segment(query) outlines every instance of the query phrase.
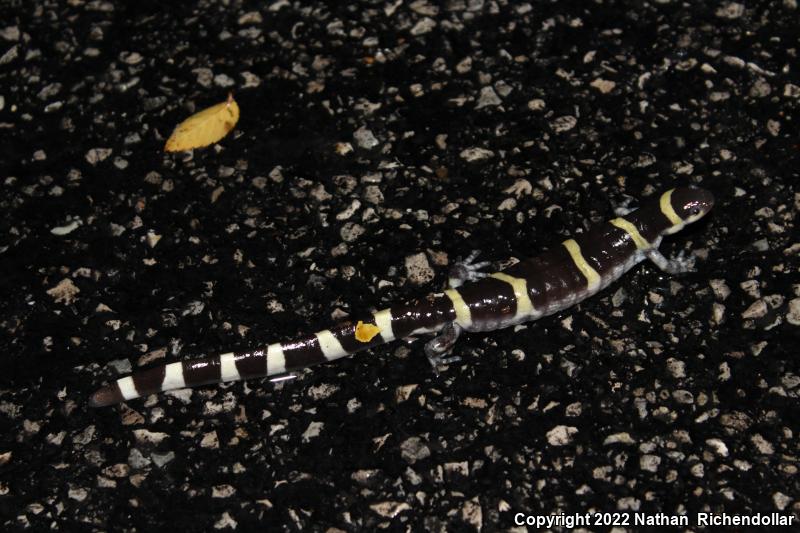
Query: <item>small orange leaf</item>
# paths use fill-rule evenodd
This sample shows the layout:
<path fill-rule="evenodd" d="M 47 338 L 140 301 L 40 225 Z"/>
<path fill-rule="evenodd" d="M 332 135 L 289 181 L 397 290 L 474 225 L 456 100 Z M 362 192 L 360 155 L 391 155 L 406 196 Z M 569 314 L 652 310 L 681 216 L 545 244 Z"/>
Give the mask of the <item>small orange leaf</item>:
<path fill-rule="evenodd" d="M 380 333 L 380 328 L 375 325 L 362 322 L 363 321 L 358 321 L 355 330 L 355 337 L 358 341 L 366 343 L 371 341 L 374 337 Z"/>
<path fill-rule="evenodd" d="M 240 111 L 238 105 L 230 93 L 226 101 L 203 110 L 191 116 L 179 124 L 166 142 L 164 150 L 170 152 L 183 151 L 206 146 L 217 142 L 230 132 L 234 127 L 239 119 Z"/>

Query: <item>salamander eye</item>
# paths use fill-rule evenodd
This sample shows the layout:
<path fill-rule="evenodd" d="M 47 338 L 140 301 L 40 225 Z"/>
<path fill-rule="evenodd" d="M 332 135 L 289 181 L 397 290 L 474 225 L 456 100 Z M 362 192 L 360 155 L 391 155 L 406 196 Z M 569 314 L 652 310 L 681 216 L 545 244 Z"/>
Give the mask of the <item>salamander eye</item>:
<path fill-rule="evenodd" d="M 697 207 L 695 207 L 691 209 L 690 213 L 692 216 L 696 216 L 700 214 L 700 209 Z"/>

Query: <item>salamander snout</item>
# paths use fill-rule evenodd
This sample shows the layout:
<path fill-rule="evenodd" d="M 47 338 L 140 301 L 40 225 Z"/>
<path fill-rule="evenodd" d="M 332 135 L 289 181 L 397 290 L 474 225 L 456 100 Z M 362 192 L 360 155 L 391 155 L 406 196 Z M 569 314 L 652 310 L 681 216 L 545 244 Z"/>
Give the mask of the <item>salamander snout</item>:
<path fill-rule="evenodd" d="M 696 221 L 701 218 L 711 210 L 714 204 L 714 198 L 712 193 L 708 190 L 697 187 L 681 187 L 674 189 L 671 198 L 671 204 L 676 213 L 682 220 L 685 225 Z"/>

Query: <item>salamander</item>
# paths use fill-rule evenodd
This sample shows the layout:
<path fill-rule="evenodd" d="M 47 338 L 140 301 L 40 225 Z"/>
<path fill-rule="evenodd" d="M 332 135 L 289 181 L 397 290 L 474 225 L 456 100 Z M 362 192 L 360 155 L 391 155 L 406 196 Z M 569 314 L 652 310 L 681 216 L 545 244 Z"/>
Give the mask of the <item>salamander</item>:
<path fill-rule="evenodd" d="M 331 361 L 399 339 L 434 333 L 438 334 L 424 345 L 424 351 L 434 368 L 459 360 L 451 351 L 461 332 L 483 332 L 504 328 L 557 313 L 601 291 L 645 259 L 649 259 L 664 272 L 676 274 L 693 270 L 693 256 L 668 259 L 657 250 L 663 237 L 676 232 L 706 215 L 713 208 L 714 198 L 709 191 L 695 187 L 678 187 L 665 192 L 636 210 L 619 212 L 617 217 L 563 242 L 538 256 L 521 261 L 498 272 L 487 274 L 481 271 L 488 263 L 473 263 L 475 253 L 451 269 L 448 289 L 411 302 L 376 311 L 357 320 L 346 321 L 327 329 L 286 342 L 276 342 L 251 351 L 231 352 L 208 357 L 165 364 L 133 373 L 97 390 L 90 396 L 90 404 L 95 407 L 106 406 L 160 392 L 187 387 L 289 373 L 320 363 Z"/>

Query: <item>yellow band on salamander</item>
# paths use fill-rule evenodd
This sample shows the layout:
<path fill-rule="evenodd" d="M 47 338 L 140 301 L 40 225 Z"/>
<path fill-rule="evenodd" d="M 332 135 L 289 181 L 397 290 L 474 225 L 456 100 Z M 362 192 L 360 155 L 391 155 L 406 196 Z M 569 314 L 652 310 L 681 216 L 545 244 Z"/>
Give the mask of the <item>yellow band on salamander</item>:
<path fill-rule="evenodd" d="M 600 276 L 588 263 L 582 255 L 580 247 L 575 240 L 569 239 L 562 243 L 566 248 L 575 264 L 587 280 L 587 287 L 591 290 L 596 289 L 600 284 L 601 280 Z"/>
<path fill-rule="evenodd" d="M 616 218 L 609 221 L 611 224 L 626 232 L 632 238 L 638 250 L 645 250 L 651 248 L 650 244 L 640 233 L 634 224 L 625 219 L 620 217 L 621 218 Z"/>
<path fill-rule="evenodd" d="M 671 202 L 671 195 L 674 190 L 675 189 L 671 189 L 662 194 L 660 201 L 660 208 L 662 212 L 669 220 L 673 225 L 680 225 L 684 223 L 683 219 L 679 216 L 677 214 L 673 208 Z"/>
<path fill-rule="evenodd" d="M 456 323 L 463 327 L 469 327 L 472 322 L 470 309 L 457 289 L 449 289 L 444 291 L 444 294 L 451 300 L 456 316 Z"/>
<path fill-rule="evenodd" d="M 517 278 L 501 272 L 497 272 L 490 275 L 491 277 L 510 284 L 514 292 L 517 304 L 516 316 L 526 316 L 534 312 L 534 307 L 532 302 L 528 293 L 527 284 L 526 280 L 522 278 Z"/>

